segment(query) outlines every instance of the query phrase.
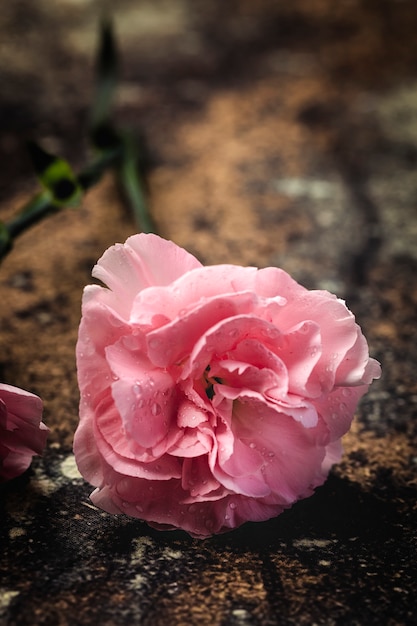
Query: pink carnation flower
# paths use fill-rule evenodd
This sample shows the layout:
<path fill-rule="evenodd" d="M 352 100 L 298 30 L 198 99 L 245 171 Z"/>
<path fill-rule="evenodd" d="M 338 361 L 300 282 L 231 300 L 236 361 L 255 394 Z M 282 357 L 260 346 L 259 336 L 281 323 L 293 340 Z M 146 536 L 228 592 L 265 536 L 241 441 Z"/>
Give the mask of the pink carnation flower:
<path fill-rule="evenodd" d="M 281 269 L 221 265 L 204 267 L 191 255 L 173 243 L 152 235 L 138 234 L 108 249 L 94 268 L 92 275 L 108 286 L 90 285 L 85 288 L 77 351 L 78 376 L 81 394 L 80 421 L 73 446 L 81 474 L 96 487 L 91 497 L 94 504 L 111 513 L 123 513 L 146 520 L 154 527 L 165 529 L 181 528 L 198 538 L 233 529 L 247 521 L 263 521 L 277 515 L 324 482 L 332 464 L 341 458 L 340 438 L 348 431 L 358 402 L 373 379 L 380 376 L 380 365 L 369 357 L 367 342 L 345 303 L 326 291 L 307 291 Z"/>
<path fill-rule="evenodd" d="M 45 446 L 49 429 L 41 422 L 43 405 L 41 399 L 33 394 L 16 387 L 5 384 L 0 384 L 0 482 L 5 482 L 23 473 L 29 466 L 34 455 L 41 454 Z"/>

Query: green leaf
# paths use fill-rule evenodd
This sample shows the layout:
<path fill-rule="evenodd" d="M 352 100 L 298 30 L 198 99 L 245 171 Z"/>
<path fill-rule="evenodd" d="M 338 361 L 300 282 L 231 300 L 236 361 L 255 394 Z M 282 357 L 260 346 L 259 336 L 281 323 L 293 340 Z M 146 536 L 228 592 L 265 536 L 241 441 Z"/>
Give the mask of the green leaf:
<path fill-rule="evenodd" d="M 100 37 L 96 66 L 96 92 L 91 113 L 91 126 L 94 132 L 96 128 L 108 123 L 118 76 L 118 58 L 112 26 L 110 20 L 104 19 L 101 24 Z"/>
<path fill-rule="evenodd" d="M 10 234 L 8 229 L 4 223 L 0 221 L 0 258 L 6 255 L 9 250 L 10 250 L 12 246 L 12 242 Z"/>

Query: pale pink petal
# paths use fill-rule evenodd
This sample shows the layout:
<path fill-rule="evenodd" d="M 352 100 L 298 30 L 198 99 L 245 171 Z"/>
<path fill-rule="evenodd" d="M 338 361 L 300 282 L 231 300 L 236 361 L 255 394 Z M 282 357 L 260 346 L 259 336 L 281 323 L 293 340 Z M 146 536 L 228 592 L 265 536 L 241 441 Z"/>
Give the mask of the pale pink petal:
<path fill-rule="evenodd" d="M 273 345 L 281 340 L 281 336 L 278 330 L 271 338 L 271 324 L 250 314 L 244 314 L 244 307 L 241 306 L 243 313 L 237 314 L 231 314 L 228 318 L 212 324 L 206 332 L 196 339 L 189 358 L 183 367 L 181 378 L 187 378 L 196 375 L 216 358 L 231 354 L 239 354 L 234 352 L 243 343 L 253 338 L 259 344 Z M 270 355 L 270 362 L 274 361 L 276 366 L 282 369 L 282 365 Z M 255 360 L 261 358 L 257 348 L 253 356 Z M 265 359 L 265 348 L 261 353 Z"/>
<path fill-rule="evenodd" d="M 280 496 L 282 502 L 290 503 L 312 493 L 312 488 L 324 480 L 322 472 L 322 463 L 324 456 L 324 447 L 318 445 L 321 439 L 325 443 L 327 436 L 327 431 L 318 426 L 314 428 L 305 428 L 290 417 L 282 413 L 255 404 L 251 405 L 247 403 L 236 407 L 237 420 L 241 431 L 240 437 L 250 438 L 255 451 L 259 453 L 264 461 L 263 472 L 265 482 L 272 491 Z M 254 414 L 262 418 L 262 429 L 252 427 Z"/>
<path fill-rule="evenodd" d="M 361 330 L 358 325 L 356 328 L 356 340 L 354 344 L 346 354 L 337 369 L 335 381 L 336 385 L 353 386 L 365 383 L 370 384 L 374 378 L 379 378 L 381 373 L 381 369 L 378 363 L 374 360 L 369 358 L 369 354 L 368 345 L 365 338 L 362 334 Z"/>
<path fill-rule="evenodd" d="M 208 421 L 208 417 L 207 413 L 199 408 L 192 402 L 188 400 L 184 400 L 178 407 L 177 416 L 177 423 L 179 427 L 184 428 L 191 427 L 189 428 L 194 428 Z"/>
<path fill-rule="evenodd" d="M 194 458 L 208 453 L 212 446 L 212 438 L 207 434 L 198 430 L 199 429 L 186 428 L 175 442 L 168 450 L 169 455 L 185 458 Z"/>
<path fill-rule="evenodd" d="M 183 274 L 202 266 L 197 259 L 180 247 L 155 235 L 141 233 L 128 238 L 124 244 L 116 244 L 108 249 L 99 260 L 93 271 L 93 276 L 103 282 L 114 294 L 116 298 L 131 304 L 138 292 L 150 286 L 167 285 Z"/>
<path fill-rule="evenodd" d="M 207 454 L 194 458 L 189 458 L 184 460 L 182 474 L 182 479 L 181 483 L 184 490 L 189 492 L 191 498 L 195 498 L 197 496 L 207 496 L 212 492 L 219 490 L 220 484 L 213 475 L 209 466 Z"/>
<path fill-rule="evenodd" d="M 315 405 L 326 424 L 331 434 L 332 441 L 343 436 L 350 428 L 358 402 L 368 389 L 368 384 L 355 387 L 342 387 L 336 388 L 329 394 L 323 396 L 322 398 L 315 400 Z"/>
<path fill-rule="evenodd" d="M 159 367 L 168 367 L 186 357 L 205 332 L 213 327 L 219 322 L 226 319 L 225 325 L 229 323 L 229 319 L 239 313 L 251 311 L 253 304 L 253 294 L 236 294 L 228 297 L 216 297 L 201 303 L 196 308 L 179 319 L 147 334 L 148 346 L 148 354 L 151 361 Z M 229 334 L 235 331 L 230 329 Z M 237 343 L 233 340 L 231 345 Z"/>
<path fill-rule="evenodd" d="M 29 466 L 33 456 L 41 454 L 44 449 L 49 430 L 41 420 L 42 416 L 43 404 L 39 397 L 20 388 L 5 384 L 0 384 L 0 482 L 9 480 L 23 473 Z"/>
<path fill-rule="evenodd" d="M 326 447 L 325 451 L 326 450 L 322 465 L 322 472 L 324 476 L 327 476 L 330 470 L 334 464 L 339 463 L 342 457 L 343 449 L 340 439 L 330 442 Z"/>

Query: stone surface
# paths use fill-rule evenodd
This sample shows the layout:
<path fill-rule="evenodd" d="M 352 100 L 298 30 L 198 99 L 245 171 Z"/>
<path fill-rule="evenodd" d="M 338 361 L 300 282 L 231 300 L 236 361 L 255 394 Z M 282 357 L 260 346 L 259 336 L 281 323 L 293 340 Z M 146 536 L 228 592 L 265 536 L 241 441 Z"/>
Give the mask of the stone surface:
<path fill-rule="evenodd" d="M 52 428 L 47 451 L 24 476 L 1 488 L 0 622 L 6 625 L 139 624 L 291 625 L 386 624 L 390 626 L 416 624 L 415 550 L 417 441 L 416 324 L 417 292 L 417 79 L 417 14 L 413 0 L 296 0 L 291 3 L 263 1 L 121 0 L 112 8 L 122 61 L 116 118 L 143 132 L 150 153 L 149 186 L 151 207 L 161 234 L 194 252 L 204 263 L 225 262 L 282 266 L 308 287 L 328 288 L 347 300 L 369 340 L 372 354 L 382 362 L 384 374 L 361 404 L 353 430 L 345 439 L 345 458 L 317 493 L 274 520 L 201 542 L 180 533 L 158 533 L 139 521 L 102 514 L 88 500 L 90 489 L 78 475 L 70 448 L 79 410 L 74 355 L 82 287 L 90 281 L 91 267 L 106 247 L 129 236 L 134 229 L 111 175 L 89 193 L 80 209 L 55 214 L 23 235 L 0 268 L 1 308 L 1 379 L 40 394 L 46 403 L 44 421 Z M 11 217 L 37 191 L 23 143 L 30 136 L 80 166 L 85 162 L 88 109 L 94 88 L 93 67 L 97 21 L 105 2 L 69 0 L 55 2 L 22 0 L 4 5 L 0 14 L 0 161 L 0 219 Z"/>

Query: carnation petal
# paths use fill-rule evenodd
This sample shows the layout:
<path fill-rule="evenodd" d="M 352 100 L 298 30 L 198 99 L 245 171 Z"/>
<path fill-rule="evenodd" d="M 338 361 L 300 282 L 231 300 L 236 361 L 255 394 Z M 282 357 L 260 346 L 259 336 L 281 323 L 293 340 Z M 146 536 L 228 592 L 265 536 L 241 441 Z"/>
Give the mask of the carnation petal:
<path fill-rule="evenodd" d="M 99 260 L 93 271 L 93 276 L 100 280 L 112 290 L 117 299 L 132 303 L 137 293 L 146 287 L 169 284 L 183 274 L 202 266 L 197 259 L 180 247 L 153 234 L 146 234 L 142 233 L 128 238 L 124 244 L 116 244 L 108 249 Z"/>

